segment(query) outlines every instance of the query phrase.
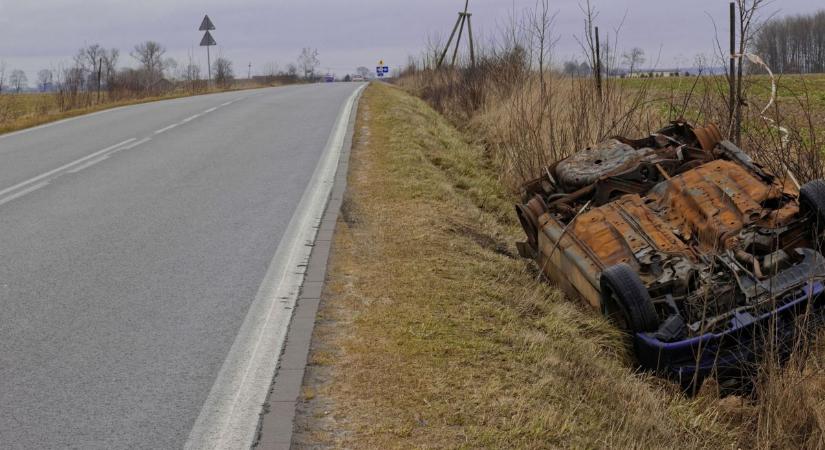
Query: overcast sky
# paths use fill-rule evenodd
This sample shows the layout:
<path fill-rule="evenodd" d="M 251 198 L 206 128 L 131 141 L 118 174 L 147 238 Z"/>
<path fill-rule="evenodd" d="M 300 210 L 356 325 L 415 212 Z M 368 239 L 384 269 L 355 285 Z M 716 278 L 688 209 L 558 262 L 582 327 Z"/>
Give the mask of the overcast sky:
<path fill-rule="evenodd" d="M 236 73 L 245 77 L 248 63 L 252 63 L 252 73 L 262 70 L 266 63 L 275 62 L 281 67 L 295 60 L 301 47 L 308 46 L 319 49 L 322 70 L 344 75 L 361 65 L 372 67 L 382 58 L 393 67 L 405 64 L 408 56 L 420 54 L 428 33 L 448 34 L 464 1 L 457 0 L 0 0 L 0 59 L 5 60 L 9 69 L 25 69 L 33 85 L 37 70 L 67 63 L 78 48 L 89 42 L 121 49 L 121 65 L 135 64 L 127 54 L 136 43 L 150 39 L 161 42 L 174 58 L 184 62 L 190 49 L 205 66 L 205 51 L 197 46 L 202 35 L 197 29 L 204 14 L 208 13 L 217 27 L 214 36 L 219 45 L 217 51 L 234 61 Z M 602 29 L 611 32 L 625 18 L 619 41 L 621 48 L 642 47 L 652 63 L 661 55 L 658 66 L 691 66 L 697 54 L 712 54 L 714 29 L 708 14 L 715 18 L 724 35 L 728 0 L 591 0 L 600 11 L 598 23 Z M 485 38 L 495 35 L 510 13 L 534 6 L 537 0 L 470 0 L 474 31 Z M 582 16 L 578 0 L 551 0 L 552 8 L 558 12 L 555 33 L 559 38 L 556 60 L 561 61 L 578 55 L 579 50 L 574 35 L 581 34 Z M 774 2 L 766 13 L 794 14 L 814 11 L 822 3 L 808 0 L 783 0 Z"/>

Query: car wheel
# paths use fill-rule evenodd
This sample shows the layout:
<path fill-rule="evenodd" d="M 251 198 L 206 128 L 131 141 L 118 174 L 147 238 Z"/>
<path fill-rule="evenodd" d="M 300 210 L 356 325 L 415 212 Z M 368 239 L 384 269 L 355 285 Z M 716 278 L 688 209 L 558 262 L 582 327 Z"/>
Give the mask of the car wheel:
<path fill-rule="evenodd" d="M 608 268 L 602 272 L 600 284 L 601 292 L 602 310 L 605 316 L 623 329 L 630 332 L 646 332 L 655 331 L 659 325 L 659 319 L 647 289 L 639 278 L 638 274 L 626 264 L 619 264 Z"/>
<path fill-rule="evenodd" d="M 801 187 L 799 199 L 800 207 L 800 214 L 810 216 L 813 223 L 813 230 L 818 241 L 821 241 L 821 237 L 822 233 L 825 229 L 825 180 L 814 180 L 807 183 Z M 816 243 L 821 247 L 821 242 Z"/>

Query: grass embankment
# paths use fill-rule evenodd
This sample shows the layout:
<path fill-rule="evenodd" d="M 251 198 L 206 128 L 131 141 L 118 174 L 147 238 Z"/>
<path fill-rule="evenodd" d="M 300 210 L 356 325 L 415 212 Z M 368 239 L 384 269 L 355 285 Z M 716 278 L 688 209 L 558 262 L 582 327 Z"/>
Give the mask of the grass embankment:
<path fill-rule="evenodd" d="M 529 262 L 516 258 L 513 242 L 521 238 L 509 197 L 481 148 L 470 143 L 424 102 L 388 85 L 374 83 L 366 90 L 360 105 L 347 194 L 335 238 L 328 281 L 313 345 L 296 432 L 297 444 L 360 448 L 536 448 L 559 447 L 731 448 L 738 438 L 709 400 L 687 400 L 666 382 L 633 373 L 619 332 L 596 314 L 564 299 L 558 291 L 536 280 L 536 271 Z"/>
<path fill-rule="evenodd" d="M 5 94 L 0 96 L 0 135 L 48 123 L 118 107 L 171 99 L 232 91 L 272 87 L 268 85 L 262 85 L 255 83 L 240 83 L 224 89 L 214 88 L 194 92 L 178 89 L 168 93 L 154 96 L 129 98 L 114 100 L 108 100 L 105 93 L 101 101 L 90 101 L 88 106 L 64 110 L 60 108 L 57 99 L 57 94 L 50 93 Z"/>

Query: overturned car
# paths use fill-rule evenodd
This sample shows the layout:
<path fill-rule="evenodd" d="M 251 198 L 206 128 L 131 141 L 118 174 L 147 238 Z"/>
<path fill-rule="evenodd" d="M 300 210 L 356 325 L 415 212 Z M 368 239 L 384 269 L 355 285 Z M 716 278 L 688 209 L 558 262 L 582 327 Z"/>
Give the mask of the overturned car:
<path fill-rule="evenodd" d="M 528 239 L 518 244 L 520 255 L 534 259 L 543 273 L 571 295 L 581 297 L 630 334 L 640 366 L 678 380 L 685 389 L 695 390 L 708 375 L 716 375 L 721 383 L 738 384 L 747 379 L 743 369 L 769 351 L 787 352 L 802 328 L 814 325 L 825 311 L 821 301 L 825 280 L 825 257 L 819 252 L 825 223 L 825 182 L 817 180 L 800 187 L 790 173 L 779 176 L 764 169 L 734 144 L 722 138 L 717 126 L 696 127 L 678 120 L 646 138 L 635 140 L 617 137 L 580 151 L 546 168 L 542 177 L 525 184 L 523 202 L 515 208 Z"/>

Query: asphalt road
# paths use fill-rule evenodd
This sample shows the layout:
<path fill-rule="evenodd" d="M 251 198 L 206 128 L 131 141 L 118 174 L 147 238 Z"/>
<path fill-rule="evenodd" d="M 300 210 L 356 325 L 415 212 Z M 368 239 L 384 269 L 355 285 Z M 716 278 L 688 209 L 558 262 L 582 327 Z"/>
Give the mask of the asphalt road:
<path fill-rule="evenodd" d="M 264 278 L 274 254 L 319 161 L 343 105 L 357 87 L 353 83 L 288 87 L 201 96 L 122 108 L 0 138 L 0 416 L 0 448 L 179 448 L 186 442 Z"/>

